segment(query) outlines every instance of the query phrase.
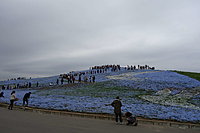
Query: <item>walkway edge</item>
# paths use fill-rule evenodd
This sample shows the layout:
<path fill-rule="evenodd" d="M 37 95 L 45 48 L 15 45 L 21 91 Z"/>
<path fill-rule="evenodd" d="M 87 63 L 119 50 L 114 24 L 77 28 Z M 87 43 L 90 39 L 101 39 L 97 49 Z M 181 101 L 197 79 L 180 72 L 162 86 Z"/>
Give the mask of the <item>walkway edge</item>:
<path fill-rule="evenodd" d="M 105 114 L 87 113 L 73 112 L 61 110 L 50 110 L 41 108 L 27 107 L 25 108 L 21 106 L 16 106 L 15 104 L 14 109 L 21 110 L 23 110 L 31 112 L 35 112 L 45 114 L 60 115 L 75 116 L 89 118 L 99 119 L 110 120 L 114 120 L 114 116 L 109 114 Z M 200 129 L 200 124 L 191 123 L 187 122 L 178 122 L 166 120 L 147 119 L 145 118 L 138 118 L 139 125 L 140 124 L 145 124 L 158 125 L 163 126 L 176 127 L 181 128 Z M 2 103 L 0 103 L 0 107 L 8 108 L 8 104 Z"/>

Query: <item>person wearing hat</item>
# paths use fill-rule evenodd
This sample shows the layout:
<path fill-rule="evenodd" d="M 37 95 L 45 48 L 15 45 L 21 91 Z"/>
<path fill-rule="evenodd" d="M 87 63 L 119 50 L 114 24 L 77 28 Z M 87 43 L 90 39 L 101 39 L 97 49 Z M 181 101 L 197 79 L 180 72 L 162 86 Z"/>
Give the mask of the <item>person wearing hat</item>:
<path fill-rule="evenodd" d="M 25 102 L 27 107 L 28 105 L 28 99 L 30 98 L 31 92 L 29 92 L 25 94 L 23 98 L 23 106 L 25 106 Z"/>
<path fill-rule="evenodd" d="M 114 107 L 115 119 L 115 120 L 118 125 L 118 122 L 119 120 L 121 125 L 122 123 L 122 115 L 121 110 L 122 104 L 120 100 L 121 100 L 118 95 L 115 100 L 111 103 L 111 106 Z"/>

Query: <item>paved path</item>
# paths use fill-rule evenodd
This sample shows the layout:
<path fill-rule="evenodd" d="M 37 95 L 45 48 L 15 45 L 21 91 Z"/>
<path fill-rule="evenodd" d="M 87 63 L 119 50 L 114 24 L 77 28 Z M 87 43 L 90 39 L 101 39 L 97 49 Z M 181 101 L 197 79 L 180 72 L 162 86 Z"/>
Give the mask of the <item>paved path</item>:
<path fill-rule="evenodd" d="M 136 127 L 132 126 L 120 125 L 116 125 L 113 121 L 85 118 L 78 117 L 62 116 L 47 114 L 43 114 L 31 112 L 22 111 L 18 110 L 8 110 L 5 108 L 1 108 L 0 106 L 0 133 L 137 133 L 141 132 L 148 133 L 199 133 L 200 129 L 185 129 L 166 127 L 161 126 L 147 125 L 143 124 Z"/>

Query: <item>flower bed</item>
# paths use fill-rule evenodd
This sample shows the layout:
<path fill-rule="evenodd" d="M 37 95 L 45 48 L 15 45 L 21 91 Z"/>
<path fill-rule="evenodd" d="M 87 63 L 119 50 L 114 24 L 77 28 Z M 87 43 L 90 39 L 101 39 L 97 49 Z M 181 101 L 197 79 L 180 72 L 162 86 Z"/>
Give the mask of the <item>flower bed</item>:
<path fill-rule="evenodd" d="M 85 84 L 66 87 L 67 88 L 45 89 L 22 89 L 16 90 L 17 97 L 21 100 L 25 93 L 31 91 L 30 106 L 51 109 L 67 110 L 74 111 L 83 112 L 102 113 L 106 113 L 113 114 L 113 108 L 110 106 L 105 106 L 105 104 L 111 103 L 116 96 L 120 96 L 122 99 L 123 106 L 122 108 L 123 112 L 129 111 L 134 113 L 135 115 L 144 117 L 148 118 L 167 119 L 175 120 L 180 121 L 187 121 L 199 123 L 200 121 L 199 97 L 200 89 L 199 90 L 200 83 L 199 81 L 192 79 L 186 76 L 181 75 L 174 72 L 166 71 L 154 71 L 128 71 L 112 73 L 100 74 L 96 76 L 98 83 Z M 9 97 L 11 90 L 4 90 L 5 98 L 0 98 L 1 102 L 9 102 Z M 16 104 L 21 105 L 23 101 L 19 100 Z"/>

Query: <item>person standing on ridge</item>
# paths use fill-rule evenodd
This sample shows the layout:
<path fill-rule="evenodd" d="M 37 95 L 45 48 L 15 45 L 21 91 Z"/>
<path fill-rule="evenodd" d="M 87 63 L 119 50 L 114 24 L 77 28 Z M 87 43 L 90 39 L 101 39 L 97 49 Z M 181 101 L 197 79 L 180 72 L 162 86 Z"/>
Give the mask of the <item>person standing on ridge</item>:
<path fill-rule="evenodd" d="M 93 84 L 95 81 L 95 76 L 93 74 L 92 78 Z"/>
<path fill-rule="evenodd" d="M 61 79 L 61 84 L 63 84 L 64 80 L 63 76 Z"/>
<path fill-rule="evenodd" d="M 37 81 L 36 86 L 37 87 L 39 87 L 39 83 Z"/>
<path fill-rule="evenodd" d="M 56 84 L 59 85 L 59 79 L 57 79 Z"/>
<path fill-rule="evenodd" d="M 78 80 L 80 84 L 81 82 L 81 74 L 79 74 L 79 79 Z"/>
<path fill-rule="evenodd" d="M 118 95 L 115 100 L 111 103 L 111 106 L 114 107 L 115 119 L 115 120 L 118 125 L 118 118 L 120 122 L 121 125 L 122 123 L 122 115 L 121 110 L 122 104 L 120 99 Z"/>

